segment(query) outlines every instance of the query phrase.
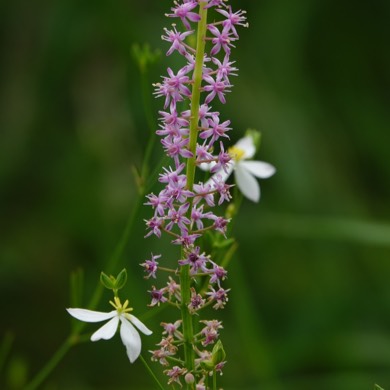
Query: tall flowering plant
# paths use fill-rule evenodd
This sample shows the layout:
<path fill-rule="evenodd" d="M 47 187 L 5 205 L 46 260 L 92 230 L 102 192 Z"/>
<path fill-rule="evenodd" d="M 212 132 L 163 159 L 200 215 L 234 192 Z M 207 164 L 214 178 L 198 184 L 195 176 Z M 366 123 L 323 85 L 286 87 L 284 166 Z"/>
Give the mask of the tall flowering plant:
<path fill-rule="evenodd" d="M 239 38 L 237 27 L 247 27 L 245 11 L 233 12 L 226 0 L 176 0 L 167 17 L 176 21 L 170 29 L 165 28 L 162 39 L 170 44 L 166 56 L 177 54 L 184 59 L 184 64 L 178 71 L 169 67 L 161 82 L 154 84 L 156 97 L 164 99 L 163 110 L 159 111 L 159 129 L 155 132 L 160 137 L 164 151 L 171 160 L 167 167 L 163 167 L 158 180 L 163 187 L 158 194 L 151 193 L 146 196 L 145 205 L 152 207 L 151 216 L 146 221 L 147 230 L 146 237 L 154 235 L 159 238 L 164 234 L 170 236 L 172 244 L 180 248 L 175 269 L 165 267 L 161 254 L 154 254 L 142 263 L 147 279 L 157 280 L 162 272 L 168 272 L 168 278 L 151 286 L 149 291 L 151 298 L 150 307 L 168 304 L 178 309 L 177 319 L 172 322 L 162 322 L 162 339 L 151 353 L 151 360 L 161 363 L 168 378 L 168 384 L 186 385 L 190 390 L 217 389 L 217 374 L 221 374 L 227 361 L 220 335 L 223 324 L 214 313 L 205 319 L 202 310 L 208 307 L 217 311 L 226 307 L 230 289 L 223 284 L 228 275 L 219 256 L 212 255 L 204 244 L 206 236 L 218 241 L 221 251 L 231 243 L 227 238 L 228 226 L 233 214 L 228 206 L 225 213 L 220 206 L 231 201 L 232 197 L 230 191 L 233 185 L 226 182 L 233 170 L 237 188 L 250 200 L 257 202 L 260 198 L 260 188 L 255 178 L 268 178 L 275 170 L 273 166 L 264 162 L 251 160 L 256 151 L 256 136 L 250 132 L 229 149 L 224 145 L 232 129 L 230 120 L 221 119 L 219 112 L 213 110 L 213 102 L 226 103 L 226 96 L 232 89 L 231 79 L 238 71 L 230 57 L 235 44 Z M 126 274 L 123 270 L 116 278 L 102 274 L 102 284 L 113 291 L 115 300 L 110 302 L 114 309 L 108 313 L 71 308 L 67 311 L 74 317 L 85 322 L 109 321 L 92 335 L 91 340 L 110 339 L 120 328 L 120 335 L 131 363 L 140 357 L 159 386 L 163 388 L 141 354 L 141 338 L 138 331 L 148 336 L 153 332 L 131 313 L 128 299 L 122 304 L 117 291 L 123 287 Z"/>
<path fill-rule="evenodd" d="M 172 244 L 180 246 L 181 250 L 176 270 L 160 269 L 171 272 L 164 287 L 151 286 L 151 305 L 170 304 L 180 310 L 179 318 L 173 323 L 162 323 L 162 339 L 156 350 L 152 351 L 152 360 L 160 362 L 165 368 L 169 384 L 185 382 L 189 388 L 206 389 L 211 376 L 216 387 L 216 373 L 222 373 L 225 363 L 225 353 L 219 335 L 222 325 L 222 321 L 213 318 L 203 319 L 199 312 L 209 305 L 216 310 L 223 309 L 227 303 L 229 290 L 223 284 L 228 272 L 201 248 L 201 238 L 208 232 L 217 232 L 226 238 L 227 229 L 230 219 L 216 211 L 216 207 L 231 200 L 230 190 L 232 185 L 226 183 L 227 178 L 234 168 L 242 166 L 237 163 L 247 152 L 237 147 L 226 150 L 223 141 L 229 139 L 231 121 L 222 119 L 219 112 L 212 109 L 213 102 L 226 103 L 226 95 L 232 90 L 231 77 L 236 76 L 238 71 L 230 57 L 232 49 L 239 38 L 237 27 L 247 25 L 245 11 L 233 12 L 225 0 L 184 0 L 175 2 L 166 17 L 178 20 L 178 24 L 173 24 L 171 29 L 165 28 L 162 39 L 169 43 L 168 56 L 176 53 L 184 58 L 185 65 L 177 71 L 169 67 L 161 82 L 155 84 L 155 96 L 164 98 L 164 110 L 160 111 L 160 127 L 156 132 L 160 137 L 165 152 L 171 159 L 169 166 L 163 168 L 158 181 L 165 186 L 157 195 L 153 193 L 147 195 L 146 205 L 152 206 L 153 214 L 146 222 L 148 232 L 146 236 L 167 234 L 172 237 Z M 146 278 L 156 278 L 160 268 L 161 255 L 153 255 L 142 264 L 146 273 Z M 273 167 L 265 163 L 258 162 L 261 166 L 252 166 L 252 173 L 259 177 L 267 177 L 273 174 Z M 208 169 L 213 174 L 208 181 L 198 181 L 197 168 Z M 241 176 L 241 186 L 251 193 L 252 176 L 248 179 Z M 256 193 L 253 200 L 258 200 Z M 197 42 L 193 46 L 189 42 Z"/>

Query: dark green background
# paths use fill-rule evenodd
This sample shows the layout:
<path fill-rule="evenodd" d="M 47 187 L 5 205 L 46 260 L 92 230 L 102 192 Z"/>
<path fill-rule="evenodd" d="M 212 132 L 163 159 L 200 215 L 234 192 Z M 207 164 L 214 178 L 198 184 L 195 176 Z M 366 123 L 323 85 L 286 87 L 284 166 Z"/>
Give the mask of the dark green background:
<path fill-rule="evenodd" d="M 227 286 L 232 288 L 230 303 L 222 314 L 224 325 L 222 336 L 229 359 L 221 383 L 226 389 L 301 390 L 371 390 L 375 382 L 390 390 L 390 108 L 390 1 L 304 0 L 236 0 L 233 5 L 247 10 L 250 28 L 241 31 L 241 38 L 233 55 L 241 72 L 226 106 L 220 108 L 222 118 L 230 118 L 235 131 L 231 140 L 240 138 L 248 126 L 262 131 L 263 141 L 259 158 L 274 164 L 279 172 L 271 179 L 262 182 L 262 200 L 258 205 L 245 201 L 235 229 L 240 248 L 232 264 Z M 149 132 L 144 113 L 139 72 L 129 52 L 133 43 L 147 44 L 164 52 L 169 45 L 160 41 L 162 29 L 173 21 L 163 18 L 172 1 L 77 0 L 15 1 L 0 2 L 0 283 L 1 309 L 0 336 L 15 340 L 1 372 L 0 388 L 19 389 L 39 370 L 69 333 L 70 320 L 64 308 L 69 305 L 69 273 L 82 266 L 85 274 L 84 304 L 89 300 L 101 270 L 116 245 L 137 196 L 132 166 L 140 167 Z M 88 343 L 74 348 L 53 372 L 43 389 L 148 389 L 153 387 L 140 362 L 130 366 L 119 336 L 110 342 Z M 126 266 L 132 278 L 125 290 L 139 316 L 147 310 L 149 282 L 144 280 L 139 263 L 160 250 L 158 239 L 143 240 L 144 222 L 151 211 L 143 207 L 117 271 Z M 154 337 L 143 337 L 145 354 L 159 338 L 159 322 L 173 316 L 167 312 L 146 321 L 155 331 Z M 162 57 L 151 70 L 150 83 L 158 81 L 167 66 L 177 67 L 177 56 Z M 162 99 L 153 101 L 153 113 L 162 108 Z M 153 162 L 159 161 L 160 149 L 157 144 Z M 165 249 L 168 256 L 178 256 L 174 249 Z M 98 309 L 109 310 L 108 304 L 102 303 Z"/>

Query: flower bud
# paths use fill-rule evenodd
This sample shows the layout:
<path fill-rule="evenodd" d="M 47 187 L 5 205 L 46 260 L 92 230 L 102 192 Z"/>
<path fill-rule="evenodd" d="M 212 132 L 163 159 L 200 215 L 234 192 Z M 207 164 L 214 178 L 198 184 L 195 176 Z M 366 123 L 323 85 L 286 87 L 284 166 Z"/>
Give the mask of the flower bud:
<path fill-rule="evenodd" d="M 103 272 L 101 272 L 100 278 L 100 282 L 108 289 L 116 291 L 122 288 L 123 288 L 127 281 L 127 273 L 126 269 L 124 269 L 117 275 L 116 279 L 115 277 L 111 275 L 109 276 Z"/>
<path fill-rule="evenodd" d="M 195 378 L 193 374 L 191 373 L 187 373 L 184 378 L 186 383 L 189 384 L 194 384 L 195 382 Z"/>
<path fill-rule="evenodd" d="M 115 289 L 119 290 L 119 289 L 123 288 L 127 281 L 127 273 L 126 269 L 123 269 L 117 276 L 115 280 Z"/>
<path fill-rule="evenodd" d="M 214 346 L 212 352 L 212 356 L 211 361 L 212 359 L 213 366 L 215 366 L 219 363 L 223 362 L 225 360 L 226 356 L 221 340 L 218 340 L 216 344 Z"/>
<path fill-rule="evenodd" d="M 107 275 L 103 272 L 101 272 L 100 277 L 100 281 L 103 285 L 104 287 L 108 289 L 113 290 L 115 289 L 115 279 L 112 275 L 110 276 Z"/>

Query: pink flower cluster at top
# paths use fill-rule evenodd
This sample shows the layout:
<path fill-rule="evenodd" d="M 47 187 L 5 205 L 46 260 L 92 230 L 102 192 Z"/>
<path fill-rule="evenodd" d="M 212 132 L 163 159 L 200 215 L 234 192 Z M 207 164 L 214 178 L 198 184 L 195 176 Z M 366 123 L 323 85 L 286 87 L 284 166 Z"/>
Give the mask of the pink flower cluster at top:
<path fill-rule="evenodd" d="M 204 213 L 204 204 L 212 208 L 217 200 L 218 205 L 230 200 L 229 186 L 217 178 L 210 184 L 196 183 L 190 191 L 187 187 L 186 166 L 185 159 L 194 157 L 188 146 L 191 109 L 180 111 L 180 106 L 186 103 L 191 108 L 192 89 L 196 50 L 185 41 L 196 32 L 191 25 L 199 21 L 199 14 L 195 12 L 198 7 L 214 8 L 222 20 L 207 25 L 208 32 L 206 48 L 210 46 L 209 55 L 205 54 L 203 63 L 201 92 L 204 98 L 199 107 L 198 140 L 196 148 L 196 164 L 216 162 L 212 169 L 211 174 L 227 167 L 231 159 L 220 139 L 229 138 L 228 133 L 231 129 L 229 120 L 221 121 L 219 112 L 213 111 L 211 103 L 216 99 L 223 103 L 227 102 L 225 96 L 231 89 L 230 77 L 237 75 L 237 70 L 230 58 L 231 49 L 239 37 L 236 29 L 238 25 L 247 26 L 244 10 L 233 13 L 223 0 L 198 1 L 194 0 L 186 0 L 176 3 L 167 17 L 180 19 L 185 31 L 180 33 L 174 23 L 171 30 L 166 29 L 162 39 L 170 43 L 167 56 L 176 52 L 185 58 L 186 64 L 176 72 L 169 67 L 167 71 L 168 75 L 162 77 L 162 82 L 155 84 L 155 96 L 165 98 L 164 111 L 159 111 L 161 124 L 156 133 L 162 137 L 161 142 L 165 152 L 173 161 L 172 166 L 165 168 L 159 179 L 166 187 L 157 195 L 149 193 L 147 205 L 154 207 L 154 216 L 146 222 L 149 230 L 147 236 L 154 234 L 160 238 L 162 231 L 168 231 L 174 238 L 173 243 L 187 246 L 192 245 L 204 230 L 206 226 L 224 233 L 228 223 L 210 211 Z"/>

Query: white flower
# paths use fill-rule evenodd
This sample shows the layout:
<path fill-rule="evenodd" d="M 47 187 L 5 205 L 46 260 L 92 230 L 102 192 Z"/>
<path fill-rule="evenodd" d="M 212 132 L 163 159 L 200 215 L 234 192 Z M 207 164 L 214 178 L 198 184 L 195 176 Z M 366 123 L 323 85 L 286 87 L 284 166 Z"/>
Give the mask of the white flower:
<path fill-rule="evenodd" d="M 112 338 L 116 332 L 120 321 L 120 334 L 123 344 L 125 345 L 127 354 L 130 361 L 132 363 L 137 359 L 141 351 L 141 338 L 134 326 L 140 331 L 146 335 L 152 334 L 152 331 L 147 328 L 139 319 L 129 313 L 133 308 L 127 308 L 128 304 L 128 300 L 122 305 L 118 297 L 114 298 L 115 303 L 110 302 L 116 309 L 108 313 L 77 308 L 70 308 L 66 309 L 70 315 L 79 320 L 86 322 L 99 322 L 109 320 L 106 324 L 99 328 L 91 337 L 91 341 L 97 341 L 101 339 L 107 340 Z"/>
<path fill-rule="evenodd" d="M 218 171 L 208 180 L 207 184 L 213 185 L 216 178 L 225 182 L 234 170 L 235 181 L 238 187 L 244 196 L 257 203 L 260 199 L 260 187 L 255 177 L 264 179 L 272 176 L 276 171 L 275 167 L 268 163 L 261 161 L 257 161 L 249 160 L 255 155 L 256 149 L 252 137 L 248 135 L 241 139 L 232 147 L 228 151 L 232 158 L 227 167 Z M 210 168 L 217 163 L 212 163 L 207 165 Z M 202 168 L 205 168 L 204 163 Z"/>

